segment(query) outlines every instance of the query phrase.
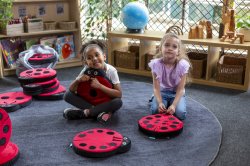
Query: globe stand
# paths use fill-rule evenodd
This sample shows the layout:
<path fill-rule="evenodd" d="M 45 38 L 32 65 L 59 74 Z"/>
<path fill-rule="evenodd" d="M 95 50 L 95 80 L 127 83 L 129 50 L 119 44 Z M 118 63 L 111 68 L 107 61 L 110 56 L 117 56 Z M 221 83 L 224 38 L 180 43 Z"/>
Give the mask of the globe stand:
<path fill-rule="evenodd" d="M 142 29 L 133 29 L 127 28 L 126 32 L 129 33 L 144 33 L 144 30 Z"/>

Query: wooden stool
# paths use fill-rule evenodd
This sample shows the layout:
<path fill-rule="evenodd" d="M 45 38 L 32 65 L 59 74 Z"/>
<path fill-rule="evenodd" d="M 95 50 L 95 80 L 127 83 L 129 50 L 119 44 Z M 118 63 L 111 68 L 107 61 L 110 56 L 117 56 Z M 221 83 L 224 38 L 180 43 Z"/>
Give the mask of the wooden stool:
<path fill-rule="evenodd" d="M 233 44 L 238 37 L 240 40 L 240 44 L 243 44 L 244 42 L 244 34 L 238 33 L 239 34 L 235 34 L 237 35 L 235 36 L 228 41 Z"/>
<path fill-rule="evenodd" d="M 232 39 L 234 36 L 234 32 L 230 31 L 228 31 L 226 35 L 222 36 L 223 37 L 219 40 L 224 42 L 228 37 L 228 39 Z"/>

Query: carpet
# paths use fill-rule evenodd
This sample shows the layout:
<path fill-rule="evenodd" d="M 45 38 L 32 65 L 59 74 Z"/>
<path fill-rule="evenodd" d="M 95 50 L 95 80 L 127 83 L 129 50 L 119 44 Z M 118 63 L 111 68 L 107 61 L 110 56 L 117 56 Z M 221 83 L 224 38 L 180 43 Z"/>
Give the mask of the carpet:
<path fill-rule="evenodd" d="M 152 93 L 152 85 L 147 83 L 140 82 L 122 81 L 123 99 L 123 106 L 117 113 L 113 115 L 111 123 L 105 126 L 91 119 L 85 120 L 68 121 L 63 118 L 63 109 L 71 106 L 62 100 L 56 101 L 41 101 L 33 100 L 30 105 L 14 112 L 9 113 L 13 126 L 11 141 L 17 144 L 20 150 L 20 156 L 15 165 L 18 166 L 47 166 L 66 165 L 74 166 L 91 165 L 105 165 L 136 166 L 145 165 L 149 166 L 154 165 L 183 166 L 207 166 L 215 159 L 220 147 L 222 135 L 222 129 L 220 124 L 216 117 L 205 107 L 191 98 L 187 96 L 187 109 L 188 111 L 187 118 L 184 122 L 184 127 L 183 131 L 179 136 L 169 139 L 151 139 L 138 130 L 137 121 L 144 116 L 150 114 L 149 109 L 148 101 Z M 117 131 L 123 135 L 129 137 L 132 142 L 131 150 L 125 153 L 116 155 L 106 158 L 88 158 L 77 155 L 70 146 L 72 140 L 75 135 L 80 132 L 92 128 L 108 128 Z M 68 87 L 70 82 L 64 80 L 61 84 Z M 12 90 L 21 90 L 20 88 Z"/>

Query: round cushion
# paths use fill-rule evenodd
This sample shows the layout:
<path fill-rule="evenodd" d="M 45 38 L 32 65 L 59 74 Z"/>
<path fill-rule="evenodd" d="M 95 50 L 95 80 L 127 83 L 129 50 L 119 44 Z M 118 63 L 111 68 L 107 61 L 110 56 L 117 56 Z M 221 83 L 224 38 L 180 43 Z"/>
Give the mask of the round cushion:
<path fill-rule="evenodd" d="M 49 87 L 43 89 L 42 93 L 47 93 L 55 91 L 59 88 L 60 84 L 60 82 L 58 79 L 55 84 L 53 86 Z"/>
<path fill-rule="evenodd" d="M 93 105 L 97 105 L 111 100 L 111 99 L 107 94 L 100 90 L 91 87 L 91 80 L 89 81 L 87 81 L 79 83 L 77 90 L 77 94 L 82 97 L 82 98 L 88 102 Z M 93 78 L 96 78 L 101 84 L 109 88 L 113 88 L 113 84 L 111 82 L 106 76 L 105 72 L 103 70 L 90 68 L 83 73 Z"/>
<path fill-rule="evenodd" d="M 47 81 L 34 83 L 23 85 L 22 86 L 23 90 L 30 91 L 35 91 L 46 88 L 50 87 L 57 83 L 58 79 L 57 81 L 57 78 L 54 78 L 54 79 Z"/>
<path fill-rule="evenodd" d="M 179 119 L 172 115 L 166 114 L 153 114 L 155 115 L 150 115 L 142 117 L 138 122 L 139 129 L 144 133 L 149 136 L 151 137 L 160 138 L 172 137 L 177 135 L 181 133 L 183 129 L 183 122 L 179 120 Z"/>
<path fill-rule="evenodd" d="M 6 110 L 8 112 L 17 111 L 15 110 L 22 108 L 20 107 L 24 107 L 28 105 L 32 102 L 32 97 L 23 93 L 24 92 L 18 91 L 20 92 L 13 92 L 1 93 L 0 96 L 0 108 L 2 108 Z"/>
<path fill-rule="evenodd" d="M 0 108 L 0 152 L 2 152 L 5 148 L 7 145 L 9 141 L 11 136 L 12 128 L 11 121 L 8 114 L 4 109 Z"/>
<path fill-rule="evenodd" d="M 127 137 L 122 136 L 121 134 L 116 131 L 108 129 L 100 128 L 93 128 L 95 129 L 91 129 L 78 133 L 73 139 L 73 148 L 76 153 L 83 156 L 90 157 L 107 157 L 113 155 L 117 153 L 122 153 L 126 152 L 130 149 L 131 145 L 131 140 Z"/>
<path fill-rule="evenodd" d="M 3 151 L 0 151 L 0 165 L 3 166 L 1 165 L 5 166 L 9 166 L 14 165 L 14 162 L 18 159 L 19 155 L 19 149 L 17 145 L 11 142 L 9 142 Z"/>
<path fill-rule="evenodd" d="M 59 88 L 60 83 L 55 77 L 54 79 L 47 81 L 43 82 L 39 82 L 25 85 L 21 86 L 23 87 L 23 92 L 27 95 L 35 96 L 40 94 L 43 93 L 47 93 L 55 90 Z"/>
<path fill-rule="evenodd" d="M 63 99 L 64 94 L 66 90 L 66 88 L 64 86 L 60 85 L 59 88 L 54 91 L 46 93 L 42 93 L 36 96 L 33 96 L 37 99 L 40 100 L 58 100 Z"/>
<path fill-rule="evenodd" d="M 42 54 L 39 53 L 35 54 L 31 57 L 28 59 L 28 62 L 32 65 L 39 65 L 43 64 L 50 63 L 54 62 L 56 60 L 56 56 L 53 54 Z"/>
<path fill-rule="evenodd" d="M 42 82 L 51 80 L 56 77 L 56 71 L 54 69 L 42 68 L 34 68 L 36 69 L 32 69 L 26 70 L 20 73 L 20 77 L 19 75 L 18 79 L 21 84 L 26 84 L 38 82 Z"/>

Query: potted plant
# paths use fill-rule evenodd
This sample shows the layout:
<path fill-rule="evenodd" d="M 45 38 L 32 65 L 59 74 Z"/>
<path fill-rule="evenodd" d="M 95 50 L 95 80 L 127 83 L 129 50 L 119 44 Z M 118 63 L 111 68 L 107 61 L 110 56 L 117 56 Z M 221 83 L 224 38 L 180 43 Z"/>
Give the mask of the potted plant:
<path fill-rule="evenodd" d="M 244 34 L 244 41 L 250 41 L 250 13 L 247 13 L 247 14 L 240 16 L 235 17 L 237 18 L 237 28 L 238 28 L 240 33 Z"/>
<path fill-rule="evenodd" d="M 84 25 L 82 29 L 83 34 L 82 38 L 86 39 L 86 38 L 90 39 L 91 38 L 106 39 L 107 37 L 107 33 L 112 27 L 111 25 L 112 19 L 119 19 L 122 8 L 126 3 L 125 2 L 121 0 L 111 1 L 107 0 L 103 1 L 99 0 L 87 0 L 87 6 L 85 2 L 80 5 L 80 12 L 85 14 L 84 15 L 85 19 L 83 23 Z M 128 0 L 130 2 L 135 1 L 137 0 Z M 104 6 L 104 2 L 108 4 Z"/>
<path fill-rule="evenodd" d="M 6 26 L 13 16 L 12 9 L 13 4 L 13 0 L 0 0 L 0 5 L 1 3 L 0 8 L 0 31 L 2 31 L 6 29 Z"/>

